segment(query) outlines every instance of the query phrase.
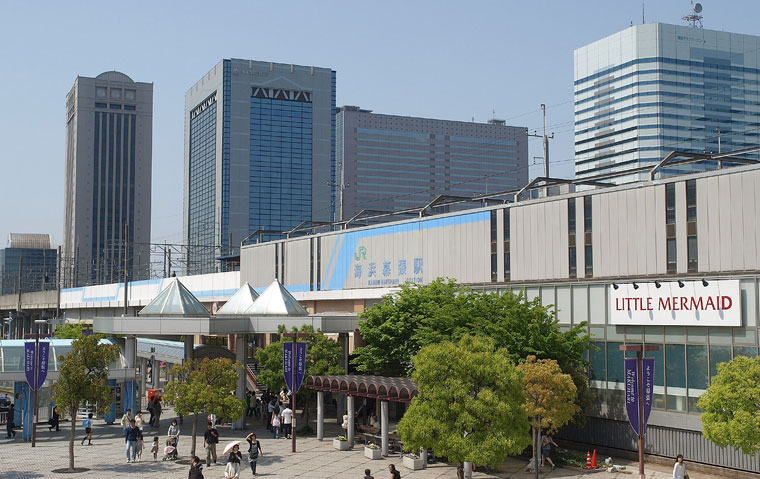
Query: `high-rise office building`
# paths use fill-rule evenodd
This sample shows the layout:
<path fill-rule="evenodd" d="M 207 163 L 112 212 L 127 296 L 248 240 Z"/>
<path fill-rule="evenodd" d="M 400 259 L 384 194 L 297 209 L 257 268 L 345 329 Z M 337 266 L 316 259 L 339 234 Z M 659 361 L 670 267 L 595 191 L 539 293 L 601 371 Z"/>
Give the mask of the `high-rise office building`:
<path fill-rule="evenodd" d="M 621 182 L 639 179 L 646 173 L 630 173 L 631 169 L 654 166 L 673 150 L 701 153 L 728 151 L 756 145 L 760 137 L 760 37 L 684 26 L 653 23 L 633 26 L 575 50 L 575 153 L 576 177 L 580 179 L 603 174 L 620 174 L 613 181 Z M 676 168 L 674 174 L 715 167 L 702 162 Z M 758 159 L 758 153 L 743 156 Z"/>
<path fill-rule="evenodd" d="M 119 282 L 123 280 L 125 255 L 130 279 L 144 279 L 149 273 L 149 248 L 151 224 L 152 122 L 153 96 L 153 84 L 134 81 L 122 72 L 104 72 L 95 78 L 77 77 L 66 99 L 66 168 L 64 213 L 63 270 L 62 274 L 65 286 Z"/>
<path fill-rule="evenodd" d="M 208 273 L 218 269 L 215 258 L 237 251 L 242 239 L 256 231 L 279 232 L 290 230 L 304 221 L 331 221 L 334 206 L 335 162 L 334 148 L 336 72 L 326 68 L 237 59 L 223 59 L 187 91 L 185 98 L 185 146 L 184 233 L 189 249 L 187 268 L 190 273 Z M 280 237 L 275 232 L 267 237 Z"/>
<path fill-rule="evenodd" d="M 10 233 L 8 240 L 7 248 L 0 249 L 0 295 L 56 289 L 57 251 L 51 247 L 49 234 L 22 234 Z"/>
<path fill-rule="evenodd" d="M 492 120 L 487 124 L 379 114 L 350 105 L 337 109 L 336 149 L 339 186 L 336 219 L 346 220 L 363 210 L 401 210 L 424 205 L 440 195 L 466 196 L 518 189 L 528 183 L 528 147 L 525 127 L 506 126 L 502 120 Z"/>

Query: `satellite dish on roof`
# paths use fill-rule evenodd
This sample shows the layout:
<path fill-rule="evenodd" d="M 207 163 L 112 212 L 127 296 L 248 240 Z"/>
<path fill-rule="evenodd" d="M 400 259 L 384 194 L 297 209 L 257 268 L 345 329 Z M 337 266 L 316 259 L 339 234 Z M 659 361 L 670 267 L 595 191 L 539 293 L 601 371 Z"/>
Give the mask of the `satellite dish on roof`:
<path fill-rule="evenodd" d="M 693 8 L 694 12 L 698 14 L 702 12 L 702 6 L 700 3 L 696 3 Z"/>
<path fill-rule="evenodd" d="M 699 14 L 702 12 L 702 5 L 699 3 L 694 4 L 692 0 L 691 5 L 693 11 L 681 18 L 685 21 L 691 26 L 702 28 L 702 23 L 701 21 L 703 17 Z"/>

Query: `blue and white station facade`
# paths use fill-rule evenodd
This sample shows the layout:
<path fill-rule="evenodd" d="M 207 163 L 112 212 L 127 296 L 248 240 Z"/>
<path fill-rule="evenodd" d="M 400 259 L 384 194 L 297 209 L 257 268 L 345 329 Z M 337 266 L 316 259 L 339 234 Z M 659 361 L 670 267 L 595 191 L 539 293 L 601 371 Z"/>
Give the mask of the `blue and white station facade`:
<path fill-rule="evenodd" d="M 618 346 L 645 343 L 660 346 L 658 351 L 648 354 L 656 359 L 654 402 L 647 439 L 648 453 L 673 457 L 680 452 L 696 462 L 750 471 L 760 470 L 760 458 L 717 447 L 702 437 L 697 401 L 716 373 L 717 365 L 739 355 L 758 355 L 758 279 L 760 275 L 760 166 L 750 165 L 657 180 L 591 189 L 468 210 L 255 244 L 242 248 L 240 279 L 260 288 L 276 277 L 306 306 L 314 311 L 362 311 L 405 282 L 425 284 L 439 277 L 449 277 L 478 289 L 491 291 L 524 290 L 527 297 L 551 306 L 563 328 L 584 322 L 598 349 L 590 354 L 590 385 L 599 400 L 584 430 L 564 430 L 564 438 L 620 449 L 636 450 L 636 439 L 626 419 L 624 407 L 624 354 Z"/>

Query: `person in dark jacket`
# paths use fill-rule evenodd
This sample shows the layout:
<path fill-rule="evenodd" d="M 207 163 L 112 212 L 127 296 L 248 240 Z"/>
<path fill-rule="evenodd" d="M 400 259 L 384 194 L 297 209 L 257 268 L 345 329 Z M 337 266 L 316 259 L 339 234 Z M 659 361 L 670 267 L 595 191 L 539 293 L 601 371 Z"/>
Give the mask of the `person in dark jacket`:
<path fill-rule="evenodd" d="M 7 435 L 8 438 L 14 437 L 15 439 L 16 432 L 14 429 L 15 426 L 14 421 L 15 411 L 15 407 L 13 403 L 11 403 L 6 417 L 7 417 L 6 421 Z"/>
<path fill-rule="evenodd" d="M 193 456 L 188 476 L 188 479 L 204 479 L 202 472 L 202 468 L 199 457 Z"/>
<path fill-rule="evenodd" d="M 54 429 L 54 427 L 56 431 L 59 431 L 59 424 L 60 416 L 57 410 L 57 407 L 53 407 L 52 415 L 48 422 L 50 424 L 49 429 L 50 430 Z"/>
<path fill-rule="evenodd" d="M 141 435 L 140 429 L 136 425 L 134 419 L 129 419 L 129 426 L 126 430 L 125 438 L 127 463 L 133 462 L 134 463 L 136 459 L 136 450 L 137 442 Z M 129 455 L 131 450 L 131 456 Z"/>

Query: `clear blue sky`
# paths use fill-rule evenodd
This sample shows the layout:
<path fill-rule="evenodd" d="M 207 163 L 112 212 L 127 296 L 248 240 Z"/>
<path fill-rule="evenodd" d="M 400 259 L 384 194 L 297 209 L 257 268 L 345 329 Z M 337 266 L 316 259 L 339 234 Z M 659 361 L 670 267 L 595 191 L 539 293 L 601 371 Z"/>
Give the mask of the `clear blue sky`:
<path fill-rule="evenodd" d="M 65 97 L 77 75 L 92 77 L 109 70 L 120 70 L 137 81 L 154 82 L 152 238 L 157 242 L 182 240 L 182 213 L 184 92 L 222 58 L 240 58 L 329 67 L 337 71 L 337 105 L 357 105 L 383 113 L 483 122 L 494 116 L 533 130 L 541 127 L 540 103 L 548 104 L 548 127 L 557 134 L 551 146 L 552 175 L 573 176 L 572 105 L 573 49 L 642 21 L 642 2 L 609 0 L 569 1 L 356 1 L 163 1 L 105 2 L 0 0 L 0 162 L 3 193 L 0 202 L 0 247 L 4 247 L 9 232 L 51 233 L 56 244 L 62 240 L 65 151 Z M 704 27 L 758 35 L 759 0 L 704 0 Z M 690 5 L 686 0 L 646 1 L 646 21 L 679 24 Z M 530 158 L 542 155 L 539 139 L 530 140 Z M 538 165 L 531 169 L 531 178 L 542 172 Z"/>

